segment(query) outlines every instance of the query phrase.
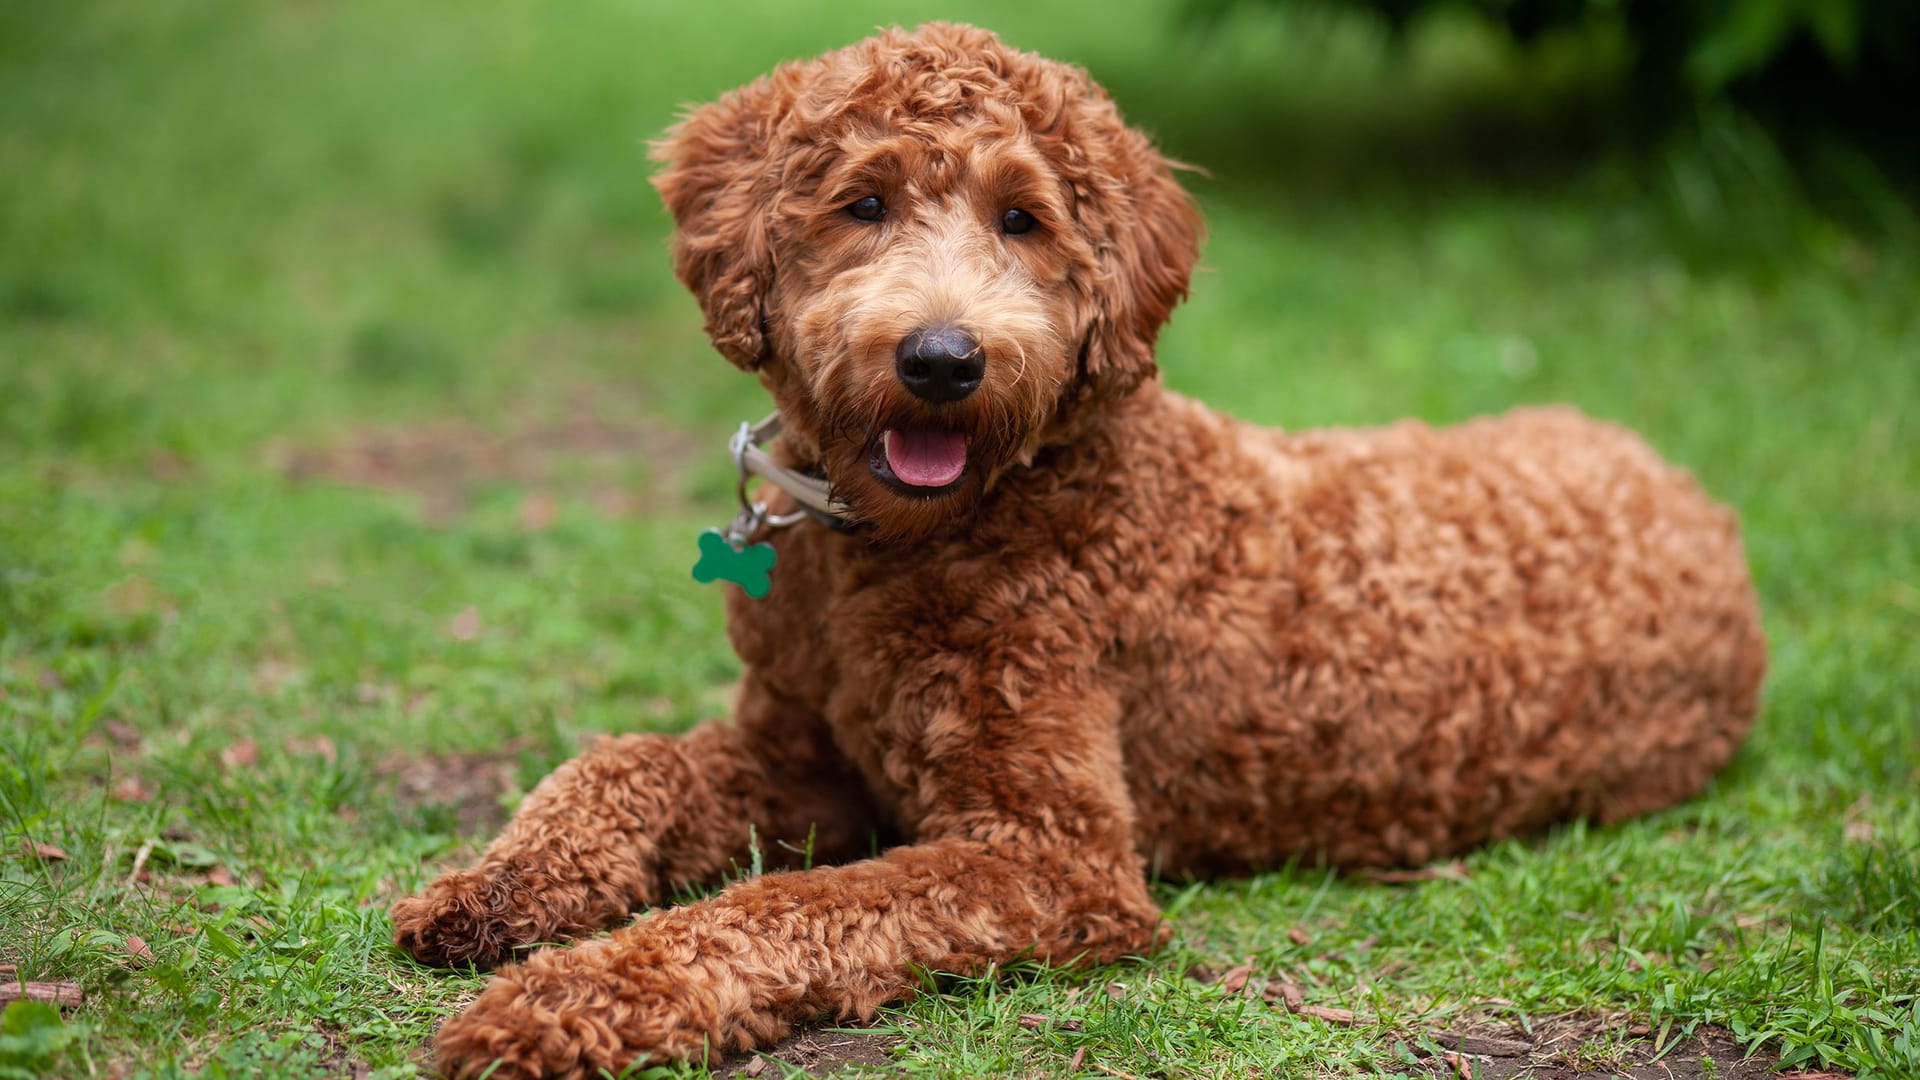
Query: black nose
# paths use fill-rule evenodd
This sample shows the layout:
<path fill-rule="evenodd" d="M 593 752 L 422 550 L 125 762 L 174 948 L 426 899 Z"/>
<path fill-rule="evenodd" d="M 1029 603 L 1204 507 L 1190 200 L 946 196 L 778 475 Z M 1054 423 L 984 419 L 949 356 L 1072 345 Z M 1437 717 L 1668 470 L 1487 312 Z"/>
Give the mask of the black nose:
<path fill-rule="evenodd" d="M 949 403 L 964 399 L 978 388 L 983 378 L 985 358 L 977 339 L 966 331 L 949 325 L 914 330 L 900 342 L 896 350 L 896 371 L 902 383 L 916 396 L 933 403 Z"/>

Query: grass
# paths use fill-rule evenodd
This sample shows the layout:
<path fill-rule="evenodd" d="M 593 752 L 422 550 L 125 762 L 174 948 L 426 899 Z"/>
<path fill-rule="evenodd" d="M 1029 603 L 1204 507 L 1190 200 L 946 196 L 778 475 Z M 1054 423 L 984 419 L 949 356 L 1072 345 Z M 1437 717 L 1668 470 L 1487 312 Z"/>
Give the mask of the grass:
<path fill-rule="evenodd" d="M 415 1076 L 431 1029 L 481 981 L 418 969 L 387 947 L 386 905 L 476 848 L 518 794 L 595 732 L 679 728 L 722 707 L 734 671 L 716 594 L 687 580 L 694 533 L 727 513 L 726 433 L 765 404 L 701 339 L 692 303 L 669 278 L 642 142 L 689 102 L 885 22 L 952 13 L 866 5 L 673 12 L 631 4 L 123 3 L 0 9 L 0 702 L 0 959 L 26 980 L 79 982 L 88 1000 L 65 1014 L 19 1007 L 0 1026 L 0 1075 Z M 1413 168 L 1389 140 L 1497 109 L 1500 86 L 1529 105 L 1493 118 L 1524 137 L 1590 92 L 1578 55 L 1520 61 L 1458 27 L 1396 64 L 1352 24 L 1248 24 L 1207 38 L 1132 0 L 1093 26 L 1027 5 L 983 4 L 965 12 L 1022 44 L 1089 63 L 1134 116 L 1213 174 L 1192 182 L 1213 226 L 1205 266 L 1161 353 L 1169 383 L 1251 419 L 1293 426 L 1463 417 L 1528 401 L 1565 400 L 1633 425 L 1742 511 L 1774 648 L 1765 713 L 1749 745 L 1706 799 L 1615 829 L 1568 828 L 1471 854 L 1463 878 L 1392 887 L 1296 866 L 1242 880 L 1160 885 L 1178 940 L 1153 960 L 1087 974 L 1025 970 L 941 983 L 894 1015 L 906 1068 L 932 1075 L 1063 1075 L 1073 1057 L 1139 1077 L 1337 1074 L 1405 1069 L 1421 1034 L 1471 1019 L 1621 1011 L 1667 1037 L 1712 1024 L 1787 1062 L 1901 1077 L 1920 1067 L 1920 323 L 1911 224 L 1891 210 L 1857 233 L 1804 213 L 1779 168 L 1731 121 L 1646 172 L 1608 161 L 1543 166 L 1525 183 L 1480 180 L 1431 135 Z M 1240 965 L 1378 1021 L 1348 1026 L 1289 1015 L 1186 973 Z"/>

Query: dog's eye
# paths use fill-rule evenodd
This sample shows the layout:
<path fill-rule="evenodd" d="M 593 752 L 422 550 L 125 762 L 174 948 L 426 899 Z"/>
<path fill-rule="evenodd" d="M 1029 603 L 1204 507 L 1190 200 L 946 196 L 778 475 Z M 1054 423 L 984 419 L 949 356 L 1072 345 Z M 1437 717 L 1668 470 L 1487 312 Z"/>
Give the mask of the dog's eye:
<path fill-rule="evenodd" d="M 882 201 L 876 196 L 867 196 L 853 202 L 845 208 L 848 214 L 858 220 L 871 222 L 880 220 L 885 215 L 885 207 Z"/>
<path fill-rule="evenodd" d="M 1034 216 L 1025 210 L 1014 208 L 1006 211 L 1001 218 L 1003 233 L 1017 235 L 1026 233 L 1032 229 L 1036 223 Z"/>

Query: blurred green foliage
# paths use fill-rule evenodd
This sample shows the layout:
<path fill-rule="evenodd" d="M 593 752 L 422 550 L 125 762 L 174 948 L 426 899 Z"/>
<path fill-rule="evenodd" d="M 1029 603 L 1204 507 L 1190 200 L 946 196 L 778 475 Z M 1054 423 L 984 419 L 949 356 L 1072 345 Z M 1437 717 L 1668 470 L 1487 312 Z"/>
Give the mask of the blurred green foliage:
<path fill-rule="evenodd" d="M 1920 32 L 1920 7 L 1903 0 L 1261 0 L 1277 7 L 1314 2 L 1365 9 L 1382 17 L 1398 32 L 1404 32 L 1419 18 L 1443 10 L 1466 10 L 1504 26 L 1518 41 L 1531 42 L 1551 33 L 1616 21 L 1625 26 L 1645 65 L 1660 64 L 1672 68 L 1666 80 L 1706 97 L 1725 92 L 1742 82 L 1767 79 L 1798 48 L 1812 46 L 1840 77 L 1848 77 L 1882 60 L 1903 65 L 1915 59 L 1916 34 Z M 1239 0 L 1196 0 L 1195 11 L 1213 14 Z"/>
<path fill-rule="evenodd" d="M 0 1014 L 0 1078 L 7 1080 L 31 1080 L 48 1075 L 68 1046 L 85 1034 L 80 1027 L 66 1025 L 54 1005 L 39 1001 L 17 1000 L 8 1004 Z"/>
<path fill-rule="evenodd" d="M 1515 43 L 1534 48 L 1558 38 L 1617 39 L 1623 44 L 1620 95 L 1622 126 L 1639 135 L 1663 133 L 1694 118 L 1698 109 L 1735 103 L 1762 119 L 1775 134 L 1796 145 L 1804 139 L 1839 135 L 1903 173 L 1911 173 L 1917 161 L 1907 127 L 1891 102 L 1920 100 L 1920 5 L 1908 0 L 1190 0 L 1189 13 L 1200 21 L 1214 21 L 1234 7 L 1246 5 L 1292 9 L 1316 7 L 1364 11 L 1384 21 L 1396 37 L 1407 37 L 1432 20 L 1465 15 L 1503 29 Z"/>

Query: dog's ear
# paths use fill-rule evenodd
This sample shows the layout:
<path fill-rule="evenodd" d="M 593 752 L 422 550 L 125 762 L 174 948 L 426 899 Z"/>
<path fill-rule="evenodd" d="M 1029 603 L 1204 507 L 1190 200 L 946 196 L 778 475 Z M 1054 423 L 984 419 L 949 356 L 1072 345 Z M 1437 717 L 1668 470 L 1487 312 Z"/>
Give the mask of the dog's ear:
<path fill-rule="evenodd" d="M 1083 394 L 1108 401 L 1126 395 L 1156 373 L 1153 345 L 1175 306 L 1185 297 L 1203 234 L 1203 224 L 1193 200 L 1174 177 L 1175 164 L 1158 152 L 1143 134 L 1126 127 L 1111 104 L 1102 99 L 1101 137 L 1080 197 L 1087 204 L 1081 219 L 1097 249 L 1098 269 L 1091 292 L 1091 316 L 1084 349 Z"/>
<path fill-rule="evenodd" d="M 739 367 L 752 372 L 765 361 L 764 304 L 773 273 L 767 226 L 765 187 L 771 170 L 768 154 L 780 116 L 779 95 L 771 80 L 764 78 L 692 111 L 652 146 L 652 157 L 666 166 L 652 179 L 676 223 L 671 246 L 676 276 L 696 296 L 705 316 L 705 329 L 718 350 Z"/>

